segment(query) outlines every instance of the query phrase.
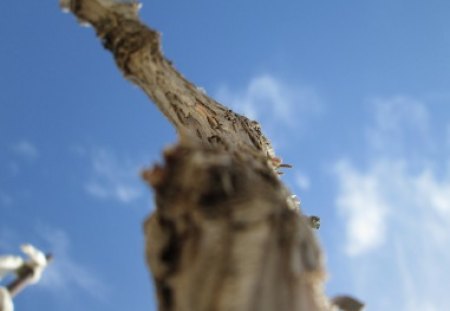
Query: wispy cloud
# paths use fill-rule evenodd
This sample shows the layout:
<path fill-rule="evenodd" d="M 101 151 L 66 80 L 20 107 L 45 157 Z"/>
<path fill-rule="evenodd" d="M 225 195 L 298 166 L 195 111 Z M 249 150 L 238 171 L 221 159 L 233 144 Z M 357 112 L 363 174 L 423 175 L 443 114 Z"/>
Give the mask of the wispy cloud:
<path fill-rule="evenodd" d="M 305 174 L 297 170 L 295 173 L 294 181 L 296 186 L 301 190 L 303 191 L 307 191 L 309 190 L 311 185 L 310 178 Z"/>
<path fill-rule="evenodd" d="M 138 199 L 143 195 L 143 185 L 139 179 L 139 171 L 142 166 L 128 159 L 121 160 L 112 152 L 105 149 L 96 149 L 91 156 L 91 165 L 92 171 L 90 179 L 85 184 L 85 190 L 91 195 L 100 199 L 111 199 L 123 203 L 129 203 Z"/>
<path fill-rule="evenodd" d="M 108 287 L 100 279 L 96 272 L 88 267 L 77 259 L 73 252 L 68 234 L 63 230 L 40 224 L 36 229 L 31 232 L 18 232 L 6 226 L 0 227 L 0 253 L 22 255 L 19 251 L 20 245 L 26 243 L 32 243 L 43 250 L 50 250 L 54 256 L 54 259 L 44 272 L 41 280 L 36 286 L 41 289 L 51 292 L 56 297 L 64 297 L 71 296 L 75 290 L 80 290 L 97 299 L 103 300 L 107 297 Z"/>
<path fill-rule="evenodd" d="M 99 278 L 93 270 L 88 268 L 78 261 L 70 252 L 70 241 L 67 233 L 62 230 L 48 227 L 49 226 L 38 226 L 38 235 L 44 240 L 56 258 L 47 269 L 44 274 L 42 279 L 39 285 L 44 288 L 54 292 L 67 294 L 77 288 L 98 299 L 104 300 L 107 291 L 107 287 Z"/>
<path fill-rule="evenodd" d="M 38 150 L 34 144 L 29 141 L 25 140 L 23 140 L 16 143 L 11 146 L 11 150 L 16 154 L 21 157 L 29 160 L 33 160 L 37 158 L 39 154 Z"/>
<path fill-rule="evenodd" d="M 372 151 L 383 155 L 396 156 L 402 156 L 407 152 L 423 153 L 423 152 L 434 148 L 433 142 L 430 138 L 430 115 L 424 104 L 420 101 L 407 96 L 395 96 L 390 98 L 376 98 L 369 101 L 370 105 L 373 109 L 374 120 L 372 125 L 366 129 L 366 133 L 368 141 L 368 147 Z"/>
<path fill-rule="evenodd" d="M 448 307 L 445 290 L 450 284 L 446 276 L 450 274 L 450 252 L 447 247 L 450 243 L 450 167 L 437 155 L 445 150 L 437 148 L 446 144 L 438 141 L 431 135 L 433 127 L 437 127 L 424 103 L 407 97 L 397 97 L 373 100 L 372 104 L 375 109 L 373 124 L 367 130 L 368 139 L 363 151 L 372 156 L 365 160 L 369 165 L 361 166 L 348 158 L 337 160 L 334 167 L 334 173 L 337 178 L 338 192 L 335 202 L 346 228 L 346 242 L 344 248 L 350 260 L 355 263 L 352 269 L 360 290 L 368 297 L 373 297 L 372 306 L 373 310 L 377 310 L 375 295 L 383 296 L 389 300 L 389 309 L 402 310 L 442 310 Z M 377 284 L 379 289 L 375 290 L 373 284 Z"/>
<path fill-rule="evenodd" d="M 362 254 L 378 247 L 384 243 L 385 237 L 385 225 L 387 212 L 389 208 L 381 191 L 382 182 L 379 178 L 377 169 L 373 172 L 366 174 L 358 172 L 351 164 L 343 160 L 335 164 L 335 172 L 338 178 L 339 184 L 339 194 L 336 200 L 336 205 L 346 222 L 346 236 L 347 240 L 346 249 L 347 253 L 352 256 Z"/>
<path fill-rule="evenodd" d="M 227 86 L 220 87 L 215 97 L 220 101 L 229 106 L 234 110 L 244 115 L 261 123 L 265 132 L 269 132 L 270 136 L 276 135 L 275 131 L 283 131 L 295 129 L 303 130 L 309 119 L 323 110 L 323 106 L 320 97 L 314 88 L 303 85 L 288 83 L 277 78 L 269 74 L 262 74 L 252 78 L 244 89 L 232 90 Z"/>

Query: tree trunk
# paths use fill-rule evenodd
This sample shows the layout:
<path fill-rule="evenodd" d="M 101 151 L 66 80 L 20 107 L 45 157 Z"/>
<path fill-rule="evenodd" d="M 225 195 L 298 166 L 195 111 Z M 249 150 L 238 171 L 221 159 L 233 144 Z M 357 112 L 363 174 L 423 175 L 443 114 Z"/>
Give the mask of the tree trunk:
<path fill-rule="evenodd" d="M 156 194 L 156 211 L 145 221 L 146 255 L 156 286 L 160 310 L 224 311 L 255 310 L 301 311 L 331 310 L 331 305 L 323 294 L 324 271 L 321 252 L 313 231 L 286 187 L 280 181 L 277 170 L 281 164 L 268 141 L 261 132 L 259 124 L 233 112 L 210 98 L 183 77 L 161 53 L 159 33 L 143 25 L 138 18 L 139 5 L 135 3 L 117 3 L 110 0 L 62 0 L 61 4 L 82 22 L 92 25 L 105 48 L 111 51 L 124 76 L 142 88 L 176 128 L 180 139 L 178 145 L 164 152 L 165 164 L 145 171 L 142 176 L 153 188 Z"/>

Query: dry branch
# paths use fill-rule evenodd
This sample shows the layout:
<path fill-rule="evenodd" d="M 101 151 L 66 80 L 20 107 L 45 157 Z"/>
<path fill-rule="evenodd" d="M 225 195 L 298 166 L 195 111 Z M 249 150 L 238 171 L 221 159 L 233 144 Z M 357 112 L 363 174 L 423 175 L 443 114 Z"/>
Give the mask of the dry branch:
<path fill-rule="evenodd" d="M 259 124 L 233 112 L 212 99 L 183 77 L 162 54 L 159 33 L 140 23 L 138 16 L 138 5 L 134 3 L 118 3 L 108 0 L 66 0 L 61 3 L 82 22 L 92 25 L 105 48 L 111 51 L 118 66 L 126 78 L 141 87 L 176 128 L 180 139 L 179 145 L 165 152 L 165 166 L 157 166 L 143 173 L 143 177 L 153 188 L 156 194 L 157 210 L 145 223 L 146 247 L 147 260 L 155 281 L 159 303 L 159 310 L 192 310 L 196 311 L 255 310 L 301 311 L 330 310 L 330 305 L 322 292 L 324 273 L 320 248 L 308 223 L 291 198 L 290 192 L 281 184 L 276 171 L 283 164 L 275 155 L 269 142 L 261 132 Z"/>

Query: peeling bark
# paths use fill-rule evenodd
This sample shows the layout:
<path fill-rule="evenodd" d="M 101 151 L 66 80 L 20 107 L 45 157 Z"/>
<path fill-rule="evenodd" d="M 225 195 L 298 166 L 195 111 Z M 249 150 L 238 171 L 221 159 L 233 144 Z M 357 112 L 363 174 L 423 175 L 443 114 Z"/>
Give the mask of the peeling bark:
<path fill-rule="evenodd" d="M 210 98 L 180 74 L 161 52 L 160 34 L 139 22 L 137 3 L 116 3 L 110 0 L 63 0 L 61 4 L 82 22 L 92 25 L 105 48 L 111 51 L 118 66 L 126 78 L 139 86 L 154 102 L 177 130 L 180 140 L 177 146 L 165 151 L 165 164 L 145 171 L 143 177 L 155 191 L 157 209 L 145 222 L 146 255 L 156 286 L 160 310 L 193 310 L 197 311 L 254 310 L 306 311 L 331 310 L 331 305 L 323 294 L 324 270 L 320 248 L 308 221 L 297 207 L 286 187 L 280 181 L 277 170 L 283 164 L 275 155 L 269 142 L 262 133 L 259 124 L 232 111 Z"/>

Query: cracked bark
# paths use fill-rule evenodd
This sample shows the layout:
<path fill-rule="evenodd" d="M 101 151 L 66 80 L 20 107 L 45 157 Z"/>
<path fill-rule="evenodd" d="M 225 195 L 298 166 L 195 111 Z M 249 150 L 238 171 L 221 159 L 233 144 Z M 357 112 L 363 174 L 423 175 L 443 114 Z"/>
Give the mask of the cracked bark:
<path fill-rule="evenodd" d="M 164 152 L 165 164 L 145 171 L 143 177 L 155 191 L 157 209 L 145 222 L 146 256 L 156 287 L 160 310 L 218 310 L 263 310 L 297 311 L 331 310 L 331 305 L 323 294 L 324 271 L 320 247 L 308 222 L 291 198 L 291 194 L 278 178 L 277 170 L 281 164 L 257 123 L 237 114 L 210 98 L 180 74 L 161 52 L 159 33 L 140 23 L 138 16 L 138 5 L 134 3 L 116 3 L 110 0 L 64 0 L 60 3 L 82 22 L 90 24 L 95 30 L 104 47 L 112 52 L 117 65 L 127 79 L 138 85 L 152 100 L 175 127 L 179 136 L 179 143 Z"/>

